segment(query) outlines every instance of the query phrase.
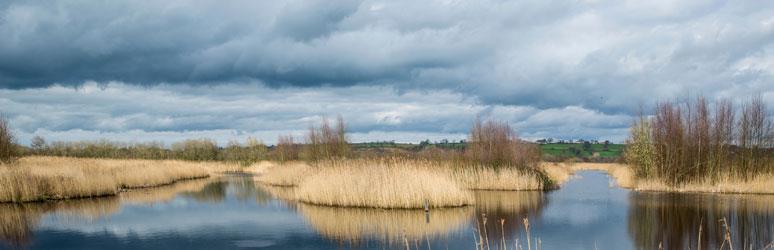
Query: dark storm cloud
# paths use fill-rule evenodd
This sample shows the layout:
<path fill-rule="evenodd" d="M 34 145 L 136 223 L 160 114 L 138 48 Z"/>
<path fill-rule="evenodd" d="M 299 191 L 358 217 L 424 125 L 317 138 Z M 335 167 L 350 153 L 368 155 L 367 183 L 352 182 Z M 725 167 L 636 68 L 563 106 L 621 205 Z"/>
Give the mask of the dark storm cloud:
<path fill-rule="evenodd" d="M 717 98 L 773 91 L 769 83 L 773 80 L 774 3 L 766 1 L 459 1 L 436 1 L 135 1 L 13 1 L 0 5 L 0 32 L 5 36 L 0 42 L 0 86 L 7 88 L 39 87 L 54 84 L 77 85 L 87 81 L 120 81 L 132 84 L 215 84 L 259 81 L 272 86 L 325 86 L 390 85 L 402 89 L 448 89 L 477 97 L 485 103 L 553 108 L 576 104 L 610 113 L 630 112 L 636 103 L 657 98 L 669 98 L 691 92 Z"/>
<path fill-rule="evenodd" d="M 487 115 L 511 122 L 524 137 L 601 138 L 622 139 L 636 107 L 679 96 L 703 94 L 711 99 L 728 98 L 738 101 L 759 93 L 768 104 L 774 104 L 774 1 L 629 1 L 585 0 L 513 1 L 488 0 L 374 1 L 212 1 L 0 1 L 0 109 L 25 141 L 37 133 L 68 140 L 106 137 L 174 140 L 189 137 L 212 137 L 222 140 L 247 134 L 270 140 L 283 133 L 298 133 L 324 116 L 345 115 L 357 139 L 396 139 L 415 141 L 427 138 L 463 138 L 475 115 Z"/>
<path fill-rule="evenodd" d="M 40 1 L 10 3 L 2 9 L 1 32 L 8 35 L 0 44 L 0 84 L 5 87 L 17 88 L 47 86 L 53 83 L 79 84 L 87 80 L 107 81 L 114 80 L 144 84 L 173 83 L 214 83 L 228 81 L 257 79 L 275 85 L 317 86 L 325 84 L 340 85 L 401 79 L 409 79 L 412 70 L 428 67 L 444 67 L 462 60 L 454 56 L 464 52 L 452 52 L 448 46 L 435 47 L 437 40 L 425 45 L 411 37 L 402 36 L 398 31 L 364 27 L 347 27 L 343 22 L 361 10 L 361 3 L 353 1 L 302 1 L 223 3 L 219 1 L 165 2 L 109 2 L 99 3 L 75 1 L 46 2 Z"/>

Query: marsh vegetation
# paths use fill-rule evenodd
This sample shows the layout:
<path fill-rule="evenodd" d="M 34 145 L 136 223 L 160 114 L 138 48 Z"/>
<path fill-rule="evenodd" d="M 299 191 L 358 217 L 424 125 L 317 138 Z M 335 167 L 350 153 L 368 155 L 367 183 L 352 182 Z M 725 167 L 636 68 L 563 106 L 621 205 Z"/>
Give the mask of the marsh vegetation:
<path fill-rule="evenodd" d="M 197 162 L 166 160 L 139 160 L 67 158 L 61 157 L 24 157 L 11 164 L 0 165 L 0 202 L 24 202 L 54 199 L 63 199 L 108 196 L 115 195 L 123 189 L 150 187 L 169 184 L 182 180 L 208 177 L 211 172 L 232 169 L 228 164 L 216 162 Z"/>
<path fill-rule="evenodd" d="M 610 182 L 596 188 L 587 183 L 577 187 L 575 175 L 593 179 L 605 175 L 582 172 L 588 170 L 604 171 L 621 187 L 639 190 L 772 193 L 772 123 L 760 99 L 754 99 L 737 112 L 729 102 L 720 102 L 713 107 L 702 98 L 690 103 L 661 103 L 653 117 L 642 117 L 634 124 L 625 154 L 629 165 L 579 162 L 542 162 L 539 145 L 520 140 L 508 123 L 492 120 L 475 120 L 464 146 L 434 147 L 391 151 L 357 150 L 348 140 L 344 120 L 340 117 L 332 123 L 324 119 L 303 137 L 281 136 L 276 146 L 266 146 L 260 140 L 249 138 L 243 143 L 233 141 L 223 147 L 208 139 L 187 140 L 165 147 L 161 144 L 123 144 L 106 141 L 61 143 L 46 143 L 42 137 L 33 140 L 33 147 L 21 148 L 14 144 L 13 135 L 6 129 L 9 153 L 0 167 L 0 210 L 7 212 L 0 217 L 0 239 L 15 245 L 30 241 L 36 224 L 44 224 L 43 217 L 56 211 L 67 212 L 71 206 L 90 219 L 108 217 L 121 212 L 119 207 L 166 203 L 183 204 L 176 201 L 213 204 L 243 204 L 251 202 L 290 212 L 304 223 L 289 231 L 305 228 L 333 242 L 358 247 L 378 241 L 391 248 L 437 248 L 439 242 L 479 249 L 534 249 L 549 245 L 560 248 L 573 246 L 596 247 L 580 238 L 565 239 L 555 235 L 556 228 L 572 225 L 562 237 L 615 227 L 586 228 L 586 222 L 600 219 L 581 214 L 613 211 L 612 222 L 629 226 L 599 235 L 622 234 L 617 236 L 636 248 L 721 248 L 725 246 L 761 248 L 771 244 L 771 205 L 764 196 L 697 196 L 682 194 L 637 193 L 618 189 Z M 224 172 L 239 172 L 238 181 L 212 182 L 207 177 L 222 176 Z M 566 191 L 546 192 L 560 185 L 569 185 Z M 560 226 L 542 217 L 561 218 Z M 551 210 L 552 203 L 562 208 L 561 214 Z M 93 198 L 80 203 L 70 198 Z M 616 244 L 603 243 L 610 248 L 621 248 Z M 27 202 L 45 200 L 40 206 Z M 191 179 L 201 181 L 177 182 Z"/>
<path fill-rule="evenodd" d="M 693 101 L 658 103 L 652 117 L 641 116 L 632 127 L 625 156 L 637 179 L 638 186 L 644 189 L 657 190 L 739 192 L 761 192 L 770 193 L 774 171 L 774 124 L 761 98 L 757 97 L 742 105 L 741 110 L 736 110 L 731 101 L 723 100 L 716 102 L 712 106 L 704 97 L 699 97 Z"/>
<path fill-rule="evenodd" d="M 471 131 L 468 146 L 463 149 L 442 150 L 438 149 L 423 151 L 408 157 L 402 155 L 352 157 L 346 138 L 343 119 L 339 118 L 335 126 L 330 126 L 327 120 L 322 120 L 320 127 L 311 127 L 299 156 L 308 161 L 286 161 L 275 164 L 248 167 L 246 171 L 261 172 L 257 180 L 265 184 L 284 186 L 297 186 L 296 200 L 312 204 L 332 206 L 392 208 L 454 207 L 473 204 L 471 190 L 479 189 L 496 190 L 544 190 L 553 188 L 566 177 L 552 180 L 545 169 L 551 167 L 541 167 L 539 150 L 535 145 L 521 141 L 507 123 L 490 120 L 486 121 L 476 120 Z M 551 173 L 562 172 L 555 167 Z"/>
<path fill-rule="evenodd" d="M 0 247 L 52 247 L 64 244 L 78 248 L 105 246 L 140 246 L 150 248 L 173 245 L 190 248 L 205 246 L 219 248 L 272 246 L 277 248 L 290 249 L 313 245 L 325 249 L 380 249 L 385 248 L 418 249 L 559 249 L 573 248 L 622 249 L 685 248 L 697 249 L 699 243 L 703 249 L 726 249 L 763 248 L 774 241 L 771 237 L 772 201 L 767 196 L 743 195 L 639 193 L 608 186 L 607 175 L 597 172 L 581 172 L 579 177 L 569 181 L 566 188 L 551 192 L 533 191 L 472 191 L 474 205 L 453 208 L 411 209 L 349 208 L 313 205 L 295 200 L 298 187 L 269 186 L 254 182 L 252 176 L 237 174 L 216 176 L 147 189 L 133 189 L 110 197 L 30 203 L 0 203 Z"/>

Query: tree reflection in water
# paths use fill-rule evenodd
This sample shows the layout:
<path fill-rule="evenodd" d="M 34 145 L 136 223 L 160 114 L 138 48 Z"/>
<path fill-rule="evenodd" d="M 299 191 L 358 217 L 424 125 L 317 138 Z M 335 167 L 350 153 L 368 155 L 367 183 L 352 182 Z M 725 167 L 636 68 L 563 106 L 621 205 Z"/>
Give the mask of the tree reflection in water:
<path fill-rule="evenodd" d="M 650 193 L 632 192 L 629 197 L 630 201 L 628 231 L 638 249 L 658 249 L 660 244 L 665 249 L 698 249 L 700 241 L 701 249 L 717 249 L 724 244 L 726 230 L 721 220 L 726 219 L 730 228 L 731 243 L 734 249 L 761 249 L 774 240 L 774 216 L 771 212 L 774 207 L 774 198 L 766 195 L 732 195 L 698 194 Z M 699 235 L 701 224 L 701 235 Z"/>
<path fill-rule="evenodd" d="M 511 245 L 519 238 L 523 238 L 522 241 L 526 241 L 525 235 L 524 228 L 523 219 L 528 218 L 532 220 L 540 217 L 543 209 L 547 206 L 548 202 L 547 195 L 541 191 L 475 191 L 476 202 L 475 211 L 477 217 L 473 219 L 473 225 L 477 230 L 481 230 L 481 237 L 485 237 L 490 242 L 491 248 L 497 249 L 502 243 L 504 237 L 507 245 Z M 484 217 L 486 217 L 486 226 L 483 222 Z M 499 220 L 504 220 L 502 224 Z"/>

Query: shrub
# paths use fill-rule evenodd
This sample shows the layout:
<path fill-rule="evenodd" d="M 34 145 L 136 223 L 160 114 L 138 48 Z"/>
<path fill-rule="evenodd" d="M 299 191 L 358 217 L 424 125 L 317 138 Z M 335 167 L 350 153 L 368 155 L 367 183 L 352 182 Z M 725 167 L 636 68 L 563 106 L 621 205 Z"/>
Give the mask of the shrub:
<path fill-rule="evenodd" d="M 217 145 L 213 140 L 207 139 L 191 139 L 180 142 L 174 143 L 172 146 L 172 150 L 175 155 L 180 159 L 196 161 L 199 160 L 217 160 L 218 156 L 218 149 Z"/>
<path fill-rule="evenodd" d="M 18 155 L 18 151 L 17 146 L 15 143 L 15 138 L 9 127 L 6 119 L 0 116 L 0 163 L 9 163 L 15 160 Z"/>
<path fill-rule="evenodd" d="M 225 148 L 221 150 L 221 159 L 225 161 L 235 162 L 239 162 L 244 165 L 248 165 L 250 164 L 266 158 L 266 155 L 268 150 L 265 144 L 261 141 L 251 137 L 248 137 L 244 145 L 240 144 L 239 142 L 234 140 L 229 142 Z"/>
<path fill-rule="evenodd" d="M 292 135 L 288 135 L 284 136 L 280 135 L 275 149 L 272 153 L 273 153 L 272 158 L 281 162 L 289 161 L 293 160 L 297 160 L 299 155 L 298 151 L 298 145 L 294 144 L 294 139 Z"/>
<path fill-rule="evenodd" d="M 465 152 L 465 157 L 470 161 L 494 167 L 508 166 L 523 167 L 535 167 L 540 160 L 540 153 L 539 149 L 536 145 L 526 142 L 521 141 L 516 135 L 515 131 L 505 122 L 489 120 L 483 122 L 477 118 L 473 125 Z"/>
<path fill-rule="evenodd" d="M 351 151 L 346 136 L 346 127 L 343 118 L 339 116 L 335 127 L 330 125 L 326 118 L 322 119 L 320 127 L 311 126 L 306 139 L 305 157 L 310 160 L 315 161 L 324 159 L 345 158 L 349 156 Z"/>
<path fill-rule="evenodd" d="M 650 135 L 651 129 L 649 121 L 645 117 L 641 115 L 639 119 L 632 125 L 629 138 L 626 142 L 627 146 L 624 156 L 627 162 L 634 166 L 637 176 L 645 177 L 647 178 L 652 173 L 655 162 L 654 161 L 654 148 L 651 136 Z"/>

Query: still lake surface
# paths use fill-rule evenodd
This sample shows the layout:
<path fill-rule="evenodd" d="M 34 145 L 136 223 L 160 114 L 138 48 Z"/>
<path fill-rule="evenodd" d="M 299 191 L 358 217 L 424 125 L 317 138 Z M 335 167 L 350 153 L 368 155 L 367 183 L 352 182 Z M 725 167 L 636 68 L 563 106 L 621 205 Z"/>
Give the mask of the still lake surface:
<path fill-rule="evenodd" d="M 240 248 L 275 249 L 406 249 L 475 249 L 480 236 L 489 240 L 491 249 L 497 249 L 504 241 L 510 250 L 516 242 L 527 249 L 527 233 L 522 220 L 527 217 L 530 225 L 530 244 L 545 249 L 658 249 L 659 245 L 667 249 L 694 249 L 700 240 L 702 249 L 715 249 L 723 244 L 726 234 L 722 218 L 728 224 L 734 249 L 750 248 L 761 249 L 774 241 L 774 195 L 754 195 L 673 194 L 634 192 L 616 187 L 604 172 L 586 171 L 578 174 L 559 190 L 548 192 L 476 192 L 476 206 L 448 209 L 434 209 L 428 214 L 419 210 L 393 210 L 320 207 L 288 201 L 293 195 L 293 189 L 265 186 L 255 183 L 250 176 L 233 175 L 183 182 L 170 186 L 126 192 L 117 197 L 27 204 L 0 204 L 0 248 L 57 249 L 236 249 Z M 700 222 L 702 234 L 698 237 Z"/>

